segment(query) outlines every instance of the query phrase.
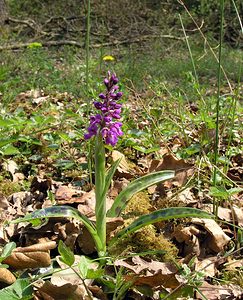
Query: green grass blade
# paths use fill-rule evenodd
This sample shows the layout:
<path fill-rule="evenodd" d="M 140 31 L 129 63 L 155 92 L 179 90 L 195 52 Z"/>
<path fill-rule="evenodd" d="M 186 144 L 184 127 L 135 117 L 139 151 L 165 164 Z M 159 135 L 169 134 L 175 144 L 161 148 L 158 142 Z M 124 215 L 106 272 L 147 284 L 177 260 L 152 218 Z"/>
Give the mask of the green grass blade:
<path fill-rule="evenodd" d="M 135 194 L 139 192 L 156 183 L 171 179 L 175 176 L 175 172 L 170 170 L 164 170 L 166 171 L 162 171 L 149 174 L 135 180 L 128 184 L 128 185 L 116 198 L 112 206 L 108 212 L 107 211 L 107 216 L 110 217 L 114 217 L 119 216 L 121 212 L 125 207 L 129 199 Z"/>
<path fill-rule="evenodd" d="M 34 212 L 26 215 L 25 217 L 16 219 L 11 221 L 10 223 L 15 224 L 23 222 L 29 222 L 33 224 L 34 225 L 40 225 L 40 220 L 55 217 L 60 217 L 65 218 L 63 217 L 73 218 L 78 220 L 82 222 L 88 230 L 94 239 L 97 249 L 98 252 L 101 246 L 100 241 L 100 240 L 97 234 L 97 231 L 95 225 L 84 215 L 80 213 L 77 209 L 67 206 L 53 206 L 47 208 L 41 209 Z"/>
<path fill-rule="evenodd" d="M 135 220 L 135 221 L 128 226 L 122 230 L 110 241 L 110 245 L 112 245 L 116 240 L 121 238 L 130 233 L 134 232 L 143 227 L 157 222 L 162 221 L 173 219 L 192 217 L 205 218 L 214 218 L 215 216 L 204 211 L 198 209 L 186 207 L 174 207 L 172 208 L 167 208 L 155 211 L 149 214 L 144 215 Z"/>
<path fill-rule="evenodd" d="M 118 166 L 121 160 L 121 158 L 117 160 L 116 160 L 111 167 L 108 172 L 106 176 L 104 189 L 103 194 L 104 195 L 106 195 L 108 190 L 111 183 L 111 181 Z"/>

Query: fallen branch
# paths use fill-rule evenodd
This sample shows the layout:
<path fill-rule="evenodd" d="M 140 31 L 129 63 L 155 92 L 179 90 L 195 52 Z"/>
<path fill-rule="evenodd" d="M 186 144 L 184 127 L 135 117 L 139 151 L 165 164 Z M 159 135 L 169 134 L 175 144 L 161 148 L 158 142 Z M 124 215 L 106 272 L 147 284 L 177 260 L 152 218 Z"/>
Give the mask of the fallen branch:
<path fill-rule="evenodd" d="M 9 22 L 18 23 L 16 24 L 21 24 L 25 25 L 29 27 L 35 32 L 39 34 L 45 35 L 49 35 L 51 34 L 40 29 L 40 27 L 35 21 L 30 19 L 31 20 L 22 20 L 11 17 L 8 17 L 7 21 Z"/>
<path fill-rule="evenodd" d="M 177 40 L 182 40 L 186 39 L 183 37 L 179 37 L 168 35 L 145 35 L 147 36 L 143 36 L 136 38 L 132 39 L 128 39 L 119 41 L 119 40 L 115 41 L 98 44 L 94 44 L 89 47 L 93 48 L 97 48 L 111 46 L 122 45 L 126 44 L 137 43 L 149 40 L 151 40 L 151 38 L 167 38 Z M 68 45 L 75 46 L 79 48 L 83 48 L 85 46 L 80 43 L 76 41 L 70 40 L 61 40 L 59 41 L 49 41 L 37 42 L 39 43 L 44 47 L 53 46 L 57 46 Z M 22 43 L 12 44 L 4 46 L 0 46 L 0 51 L 5 50 L 11 50 L 29 47 L 33 42 L 29 43 Z"/>
<path fill-rule="evenodd" d="M 119 41 L 120 40 L 105 43 L 99 44 L 95 44 L 91 45 L 91 48 L 97 48 L 111 46 L 126 44 L 137 43 L 153 39 L 154 38 L 167 38 L 177 40 L 185 40 L 185 37 L 180 37 L 168 35 L 145 35 L 136 38 L 123 40 Z"/>
<path fill-rule="evenodd" d="M 61 40 L 59 41 L 51 41 L 37 42 L 40 43 L 43 47 L 54 46 L 70 45 L 75 46 L 81 48 L 84 46 L 75 41 L 71 40 Z M 7 50 L 13 50 L 22 48 L 26 48 L 32 45 L 35 42 L 30 42 L 32 43 L 20 43 L 12 44 L 4 46 L 0 46 L 0 51 Z"/>

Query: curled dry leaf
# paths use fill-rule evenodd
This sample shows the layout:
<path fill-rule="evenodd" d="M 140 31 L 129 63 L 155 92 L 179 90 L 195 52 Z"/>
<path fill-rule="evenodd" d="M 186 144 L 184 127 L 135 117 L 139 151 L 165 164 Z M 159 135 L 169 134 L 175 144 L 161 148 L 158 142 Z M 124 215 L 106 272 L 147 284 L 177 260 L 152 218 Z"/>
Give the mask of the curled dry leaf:
<path fill-rule="evenodd" d="M 198 256 L 201 254 L 201 249 L 199 239 L 198 237 L 200 233 L 200 231 L 196 226 L 192 225 L 191 225 L 187 227 L 184 227 L 181 225 L 176 226 L 173 233 L 173 237 L 180 243 L 185 243 L 184 251 L 183 254 L 186 255 L 193 253 L 194 254 Z"/>
<path fill-rule="evenodd" d="M 31 185 L 30 189 L 31 193 L 33 193 L 37 192 L 43 195 L 43 197 L 46 197 L 47 195 L 47 191 L 50 190 L 50 189 L 52 185 L 52 180 L 49 178 L 45 178 L 43 179 L 38 177 L 34 177 L 31 183 Z"/>
<path fill-rule="evenodd" d="M 51 277 L 51 283 L 57 286 L 61 286 L 65 284 L 70 283 L 74 285 L 77 285 L 83 288 L 83 280 L 77 275 L 81 272 L 79 272 L 78 264 L 80 263 L 81 258 L 82 257 L 78 255 L 74 255 L 75 261 L 72 268 L 67 268 L 67 265 L 61 261 L 60 256 L 56 256 L 56 260 L 62 270 L 58 272 L 53 273 Z M 94 262 L 89 264 L 89 269 L 96 270 L 97 270 L 99 266 L 97 262 Z M 86 279 L 84 278 L 86 286 L 92 285 L 93 279 Z"/>
<path fill-rule="evenodd" d="M 76 300 L 84 300 L 84 290 L 80 288 L 80 287 L 76 285 L 72 285 L 71 283 L 67 283 L 67 284 L 61 286 L 57 286 L 48 281 L 46 281 L 43 286 L 39 288 L 36 294 L 36 295 L 41 298 L 38 299 L 51 300 L 57 300 L 55 299 L 61 300 L 65 300 L 69 299 Z"/>
<path fill-rule="evenodd" d="M 235 206 L 233 206 L 232 209 L 232 211 L 234 215 L 234 220 L 236 220 L 236 221 L 238 225 L 238 226 L 242 226 L 243 228 L 243 208 L 239 208 Z"/>
<path fill-rule="evenodd" d="M 9 214 L 16 216 L 16 213 L 18 216 L 22 216 L 27 215 L 25 214 L 31 212 L 34 210 L 33 205 L 34 200 L 35 202 L 34 196 L 32 193 L 24 191 L 20 191 L 22 192 L 18 192 L 14 193 L 8 197 L 8 201 L 14 205 L 11 205 L 11 209 L 14 209 L 14 211 L 10 211 L 10 206 L 8 210 L 11 213 Z"/>
<path fill-rule="evenodd" d="M 117 197 L 122 190 L 126 188 L 129 183 L 129 181 L 125 178 L 121 178 L 117 180 L 114 180 L 113 185 L 110 190 L 109 192 L 109 196 L 113 198 Z"/>
<path fill-rule="evenodd" d="M 177 195 L 177 201 L 178 199 L 179 203 L 183 203 L 185 207 L 186 206 L 190 206 L 198 202 L 198 200 L 195 196 L 191 190 L 191 188 L 187 188 L 183 190 Z"/>
<path fill-rule="evenodd" d="M 119 266 L 124 266 L 132 271 L 137 275 L 127 275 L 124 277 L 126 281 L 131 281 L 135 285 L 147 285 L 151 287 L 154 287 L 162 285 L 167 288 L 176 288 L 180 283 L 176 277 L 178 271 L 174 264 L 165 262 L 151 261 L 149 262 L 143 259 L 138 256 L 132 257 L 132 263 L 129 263 L 124 260 L 119 260 L 115 261 L 114 265 Z"/>
<path fill-rule="evenodd" d="M 81 231 L 82 225 L 81 223 L 75 220 L 72 220 L 64 224 L 60 223 L 59 222 L 54 225 L 54 231 L 57 235 L 58 233 L 58 239 L 63 239 L 61 240 L 65 241 L 66 246 L 71 247 L 69 248 L 74 249 L 76 240 Z"/>
<path fill-rule="evenodd" d="M 187 177 L 193 173 L 193 165 L 184 161 L 183 159 L 178 160 L 175 156 L 171 154 L 167 154 L 161 159 L 163 160 L 153 160 L 150 167 L 149 172 L 155 172 L 165 170 L 173 170 L 177 173 L 175 177 L 172 181 L 174 185 L 178 186 L 182 186 L 185 182 L 187 179 Z M 167 186 L 170 187 L 170 186 L 171 185 Z"/>
<path fill-rule="evenodd" d="M 16 281 L 16 278 L 15 277 L 8 269 L 4 268 L 0 268 L 0 282 L 3 282 L 10 285 Z"/>
<path fill-rule="evenodd" d="M 238 286 L 230 285 L 217 285 L 219 286 L 212 285 L 204 281 L 202 285 L 199 289 L 200 291 L 200 295 L 197 291 L 196 295 L 196 299 L 220 300 L 229 299 L 242 299 L 243 294 L 243 290 Z"/>
<path fill-rule="evenodd" d="M 85 196 L 87 193 L 69 186 L 59 186 L 55 194 L 55 200 L 59 203 L 57 204 L 78 203 L 83 203 L 86 201 Z"/>
<path fill-rule="evenodd" d="M 215 264 L 216 260 L 217 262 L 217 257 L 211 257 L 213 258 L 209 258 L 201 260 L 195 259 L 195 271 L 203 271 L 207 277 L 214 277 L 216 275 L 217 271 Z"/>
<path fill-rule="evenodd" d="M 149 171 L 151 172 L 156 171 L 169 170 L 173 170 L 177 172 L 180 171 L 192 168 L 193 166 L 193 165 L 186 162 L 182 159 L 177 159 L 174 155 L 170 154 L 166 154 L 161 160 L 153 160 L 151 163 L 151 165 Z"/>
<path fill-rule="evenodd" d="M 129 165 L 125 157 L 125 155 L 120 152 L 116 150 L 114 150 L 111 155 L 113 163 L 114 162 L 118 160 L 118 159 L 122 159 L 121 160 L 116 171 L 116 174 L 120 177 L 124 178 L 129 179 L 134 177 L 132 173 L 133 173 L 133 170 Z"/>
<path fill-rule="evenodd" d="M 222 220 L 224 220 L 228 222 L 236 222 L 238 226 L 243 226 L 243 208 L 240 208 L 234 205 L 233 204 L 232 209 L 219 206 L 217 210 L 217 217 Z M 206 204 L 202 206 L 203 209 L 211 213 L 213 213 L 213 205 L 211 204 Z"/>
<path fill-rule="evenodd" d="M 73 269 L 67 267 L 67 265 L 61 261 L 59 256 L 55 257 L 58 263 L 62 270 L 58 272 L 53 273 L 49 282 L 41 288 L 40 287 L 39 292 L 43 294 L 43 292 L 51 296 L 55 299 L 90 299 L 84 286 L 83 280 L 77 275 L 79 272 L 78 266 L 77 266 L 80 261 L 81 257 L 75 254 L 75 261 Z M 89 268 L 96 270 L 98 267 L 98 263 L 89 264 Z M 93 280 L 89 279 L 85 279 L 85 283 L 87 287 L 91 284 Z"/>
<path fill-rule="evenodd" d="M 192 218 L 192 223 L 203 226 L 206 229 L 210 236 L 209 236 L 207 244 L 210 249 L 217 253 L 224 250 L 224 248 L 228 243 L 231 239 L 228 235 L 225 234 L 221 227 L 217 224 L 215 220 L 211 219 L 206 219 Z"/>
<path fill-rule="evenodd" d="M 89 286 L 89 288 L 93 295 L 100 300 L 108 300 L 108 296 L 107 295 L 102 289 L 102 288 L 96 285 L 91 285 L 93 286 Z"/>
<path fill-rule="evenodd" d="M 19 247 L 13 250 L 12 254 L 3 261 L 5 263 L 15 269 L 22 269 L 31 268 L 46 267 L 50 265 L 51 261 L 50 257 L 49 250 L 54 249 L 56 246 L 56 242 L 52 241 L 53 242 L 49 242 L 41 243 L 26 247 Z"/>
<path fill-rule="evenodd" d="M 238 167 L 234 167 L 228 170 L 227 175 L 230 179 L 236 182 L 237 182 L 241 183 L 243 180 L 243 170 L 242 166 L 236 166 Z"/>

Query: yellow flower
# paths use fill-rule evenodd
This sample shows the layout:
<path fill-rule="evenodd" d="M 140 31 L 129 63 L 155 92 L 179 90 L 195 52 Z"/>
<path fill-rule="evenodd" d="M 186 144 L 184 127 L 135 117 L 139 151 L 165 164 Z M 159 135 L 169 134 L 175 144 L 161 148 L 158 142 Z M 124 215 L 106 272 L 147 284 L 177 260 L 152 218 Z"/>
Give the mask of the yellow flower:
<path fill-rule="evenodd" d="M 116 59 L 112 56 L 110 55 L 106 55 L 103 57 L 103 61 L 113 61 Z"/>

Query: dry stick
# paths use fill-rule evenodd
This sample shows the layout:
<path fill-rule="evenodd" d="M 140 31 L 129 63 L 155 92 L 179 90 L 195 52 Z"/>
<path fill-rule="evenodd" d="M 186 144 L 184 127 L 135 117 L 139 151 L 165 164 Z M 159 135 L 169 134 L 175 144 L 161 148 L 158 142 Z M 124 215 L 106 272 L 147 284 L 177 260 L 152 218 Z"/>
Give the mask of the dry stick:
<path fill-rule="evenodd" d="M 184 37 L 179 37 L 168 35 L 146 35 L 141 37 L 132 39 L 128 39 L 120 41 L 118 40 L 116 41 L 99 44 L 90 45 L 90 48 L 97 48 L 111 46 L 133 43 L 138 43 L 144 41 L 149 40 L 152 38 L 166 38 L 178 40 L 184 40 Z M 59 41 L 48 41 L 38 42 L 44 46 L 51 46 L 68 45 L 75 46 L 81 48 L 85 46 L 74 40 L 61 40 Z M 12 44 L 0 47 L 0 51 L 5 50 L 10 50 L 22 48 L 25 48 L 31 45 L 33 42 L 31 43 L 22 43 Z"/>
<path fill-rule="evenodd" d="M 8 17 L 7 21 L 13 22 L 14 23 L 18 23 L 26 25 L 32 29 L 34 31 L 38 33 L 41 33 L 43 35 L 49 35 L 51 34 L 45 31 L 40 30 L 38 27 L 38 26 L 34 20 L 22 20 L 10 17 Z"/>
<path fill-rule="evenodd" d="M 208 46 L 214 57 L 217 62 L 218 63 L 219 63 L 218 58 L 213 49 L 207 40 L 206 36 L 204 34 L 198 25 L 196 21 L 193 17 L 190 12 L 187 8 L 183 1 L 179 0 L 177 0 L 183 7 L 195 25 L 203 38 L 205 42 Z M 230 91 L 233 95 L 233 89 L 230 82 L 228 77 L 224 69 L 221 64 L 221 69 L 223 73 L 228 85 L 230 89 Z"/>
<path fill-rule="evenodd" d="M 49 41 L 37 42 L 41 44 L 41 46 L 53 46 L 68 45 L 75 46 L 81 48 L 83 48 L 83 45 L 75 41 L 71 40 L 63 40 L 59 41 Z M 20 43 L 3 46 L 0 47 L 0 51 L 7 50 L 16 50 L 22 48 L 26 48 L 32 45 L 34 42 L 30 43 Z"/>
<path fill-rule="evenodd" d="M 119 45 L 131 43 L 138 43 L 144 41 L 149 40 L 152 38 L 165 38 L 177 40 L 182 40 L 186 39 L 184 37 L 180 37 L 169 35 L 145 35 L 143 36 L 131 39 L 121 40 L 123 41 L 116 40 L 118 41 L 109 42 L 101 44 L 96 44 L 92 45 L 93 48 L 106 47 L 106 46 Z"/>

